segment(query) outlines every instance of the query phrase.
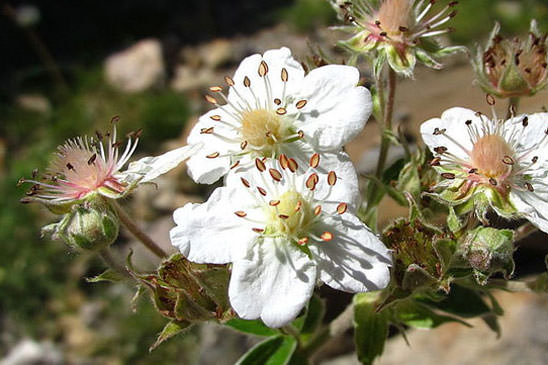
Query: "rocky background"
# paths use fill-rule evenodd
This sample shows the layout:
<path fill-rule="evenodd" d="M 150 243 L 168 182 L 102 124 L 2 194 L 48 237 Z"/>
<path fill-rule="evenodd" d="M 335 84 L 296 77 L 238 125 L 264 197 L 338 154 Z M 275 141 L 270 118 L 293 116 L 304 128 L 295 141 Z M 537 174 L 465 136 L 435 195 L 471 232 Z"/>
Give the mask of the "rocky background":
<path fill-rule="evenodd" d="M 0 241 L 0 364 L 231 364 L 257 340 L 211 324 L 196 328 L 185 336 L 175 338 L 149 355 L 147 350 L 164 323 L 146 298 L 131 302 L 134 288 L 124 284 L 90 284 L 83 279 L 101 272 L 102 262 L 94 257 L 69 251 L 61 243 L 38 239 L 39 227 L 54 218 L 39 207 L 20 206 L 17 201 L 25 192 L 14 187 L 20 176 L 28 176 L 34 167 L 45 168 L 49 153 L 66 138 L 107 128 L 112 115 L 120 115 L 122 130 L 145 129 L 139 154 L 158 153 L 182 145 L 198 116 L 209 108 L 201 97 L 208 86 L 220 84 L 247 55 L 287 45 L 301 61 L 310 60 L 319 47 L 336 62 L 344 57 L 333 45 L 340 35 L 326 28 L 336 22 L 329 6 L 321 0 L 269 1 L 119 1 L 112 5 L 94 1 L 66 1 L 1 4 L 0 37 L 4 65 L 0 71 Z M 506 313 L 501 321 L 502 335 L 499 339 L 480 321 L 471 321 L 472 329 L 449 323 L 433 331 L 410 331 L 407 342 L 395 332 L 378 364 L 548 364 L 548 295 L 498 293 L 498 297 Z M 396 118 L 412 142 L 416 141 L 419 123 L 457 105 L 489 112 L 483 92 L 474 85 L 474 75 L 465 55 L 450 59 L 443 72 L 419 68 L 414 79 L 402 80 L 397 89 Z M 158 180 L 158 188 L 143 187 L 124 203 L 149 234 L 170 251 L 168 232 L 173 225 L 170 212 L 186 203 L 203 201 L 211 188 L 191 183 L 182 166 Z M 471 45 L 483 41 L 495 18 L 510 32 L 526 32 L 529 18 L 535 16 L 546 30 L 548 23 L 548 6 L 542 1 L 463 0 L 453 25 L 457 30 L 450 40 Z M 543 261 L 548 249 L 547 236 L 537 233 L 521 244 L 516 253 L 519 278 L 544 270 Z M 378 142 L 377 128 L 373 119 L 347 149 L 360 172 L 369 173 L 375 164 Z M 317 362 L 327 364 L 355 364 L 351 334 L 328 346 Z M 121 258 L 134 248 L 134 264 L 143 270 L 153 269 L 154 259 L 124 232 L 114 248 Z M 522 111 L 537 112 L 548 104 L 546 91 L 522 102 Z M 407 212 L 387 198 L 382 207 L 381 223 Z M 349 297 L 328 302 L 328 317 L 342 310 Z M 365 66 L 361 71 L 366 85 L 370 79 Z M 505 113 L 505 104 L 495 106 L 501 115 Z M 334 294 L 327 290 L 321 293 L 331 299 Z"/>

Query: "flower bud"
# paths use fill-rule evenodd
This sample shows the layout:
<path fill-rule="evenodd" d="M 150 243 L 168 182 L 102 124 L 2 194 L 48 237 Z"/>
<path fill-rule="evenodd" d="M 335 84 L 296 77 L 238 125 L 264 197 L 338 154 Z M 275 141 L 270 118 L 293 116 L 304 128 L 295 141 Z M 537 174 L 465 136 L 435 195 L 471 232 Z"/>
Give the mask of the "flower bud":
<path fill-rule="evenodd" d="M 72 248 L 95 251 L 102 249 L 110 245 L 117 239 L 119 232 L 119 221 L 117 215 L 109 205 L 100 198 L 93 198 L 93 199 L 74 206 L 70 212 L 64 215 L 59 222 L 43 227 L 42 234 L 47 234 L 56 239 L 61 239 Z"/>
<path fill-rule="evenodd" d="M 527 40 L 513 39 L 504 39 L 499 35 L 500 27 L 497 23 L 491 34 L 490 39 L 485 49 L 478 48 L 477 54 L 472 63 L 476 72 L 479 84 L 486 92 L 502 98 L 510 97 L 531 96 L 546 86 L 548 82 L 548 75 L 547 68 L 548 62 L 547 49 L 548 43 L 546 34 L 541 34 L 534 19 L 533 19 Z"/>

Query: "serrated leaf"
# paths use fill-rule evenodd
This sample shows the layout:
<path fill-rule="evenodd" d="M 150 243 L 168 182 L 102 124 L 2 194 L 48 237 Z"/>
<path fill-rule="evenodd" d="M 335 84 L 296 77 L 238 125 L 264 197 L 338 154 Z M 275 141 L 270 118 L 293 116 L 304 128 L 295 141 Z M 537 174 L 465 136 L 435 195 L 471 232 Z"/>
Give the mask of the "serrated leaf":
<path fill-rule="evenodd" d="M 192 323 L 188 322 L 180 322 L 170 321 L 165 326 L 155 342 L 149 349 L 149 352 L 151 352 L 157 348 L 161 344 L 167 340 L 189 329 Z"/>
<path fill-rule="evenodd" d="M 381 355 L 384 349 L 384 345 L 388 334 L 388 320 L 386 311 L 377 312 L 375 303 L 378 298 L 378 294 L 374 293 L 364 293 L 360 294 L 356 294 L 353 301 L 354 307 L 354 337 L 358 359 L 363 364 L 372 364 L 375 358 Z"/>
<path fill-rule="evenodd" d="M 107 269 L 102 273 L 94 277 L 90 278 L 86 278 L 86 281 L 91 283 L 104 282 L 104 281 L 109 282 L 118 282 L 123 280 L 124 279 L 124 275 L 118 272 L 111 269 Z"/>
<path fill-rule="evenodd" d="M 271 336 L 275 336 L 281 334 L 277 329 L 270 328 L 263 324 L 263 322 L 259 320 L 246 320 L 238 318 L 233 318 L 224 324 L 236 330 L 244 333 L 267 337 Z"/>
<path fill-rule="evenodd" d="M 288 364 L 296 348 L 297 344 L 296 339 L 290 336 L 275 336 L 277 337 L 272 337 L 256 345 L 240 358 L 236 364 L 237 365 L 283 365 Z"/>
<path fill-rule="evenodd" d="M 398 303 L 394 308 L 393 306 L 394 319 L 396 322 L 400 322 L 411 327 L 423 329 L 428 329 L 435 328 L 444 323 L 451 322 L 457 322 L 470 327 L 470 325 L 463 321 L 455 317 L 439 314 L 435 312 L 426 306 L 416 302 L 408 300 L 403 302 Z"/>

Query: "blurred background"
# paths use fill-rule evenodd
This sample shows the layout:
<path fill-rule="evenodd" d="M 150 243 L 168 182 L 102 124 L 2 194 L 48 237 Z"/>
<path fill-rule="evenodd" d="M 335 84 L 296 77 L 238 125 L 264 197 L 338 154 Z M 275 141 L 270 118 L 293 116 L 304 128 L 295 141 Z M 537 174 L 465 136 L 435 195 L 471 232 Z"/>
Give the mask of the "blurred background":
<path fill-rule="evenodd" d="M 39 238 L 40 228 L 55 218 L 40 206 L 19 204 L 26 187 L 15 187 L 20 176 L 29 176 L 34 168 L 44 169 L 54 149 L 67 138 L 107 129 L 112 116 L 119 115 L 121 132 L 144 128 L 137 157 L 156 154 L 184 144 L 186 133 L 198 116 L 209 108 L 201 97 L 208 86 L 220 84 L 224 75 L 230 75 L 244 56 L 287 45 L 301 61 L 312 55 L 311 50 L 319 47 L 338 61 L 345 56 L 334 48 L 335 41 L 345 37 L 326 28 L 338 22 L 326 0 L 208 0 L 192 1 L 158 0 L 79 1 L 59 0 L 55 1 L 0 1 L 0 178 L 0 360 L 4 364 L 232 364 L 255 340 L 209 324 L 192 330 L 189 334 L 171 340 L 150 354 L 148 349 L 165 323 L 146 297 L 131 302 L 135 289 L 127 284 L 86 283 L 85 278 L 99 274 L 105 266 L 97 257 L 69 251 L 62 243 Z M 533 295 L 500 296 L 507 307 L 502 341 L 480 328 L 473 330 L 447 325 L 430 333 L 410 334 L 410 350 L 397 338 L 391 342 L 381 363 L 432 363 L 441 359 L 448 364 L 523 364 L 523 352 L 504 353 L 500 351 L 526 346 L 532 364 L 548 363 L 548 299 Z M 449 59 L 444 72 L 418 68 L 415 80 L 403 80 L 397 94 L 396 117 L 413 139 L 420 123 L 454 105 L 487 110 L 483 93 L 473 85 L 474 76 L 465 55 Z M 530 19 L 537 18 L 543 31 L 548 30 L 548 5 L 545 0 L 460 0 L 459 15 L 452 22 L 451 42 L 472 46 L 484 42 L 496 19 L 501 22 L 504 34 L 526 35 Z M 168 232 L 172 225 L 170 212 L 189 201 L 200 201 L 208 194 L 207 188 L 190 183 L 182 167 L 158 180 L 160 188 L 144 187 L 124 203 L 148 232 L 168 248 Z M 541 270 L 548 245 L 544 235 L 537 234 L 517 252 L 518 278 Z M 371 169 L 378 140 L 374 122 L 370 122 L 363 134 L 347 148 L 361 172 Z M 114 248 L 122 259 L 130 246 L 136 247 L 135 262 L 143 270 L 152 268 L 148 254 L 139 250 L 124 232 Z M 351 358 L 337 357 L 352 349 L 350 340 L 325 355 L 332 364 L 352 364 Z M 546 92 L 522 102 L 522 111 L 537 112 L 546 104 Z M 405 210 L 385 202 L 384 223 L 392 216 L 406 214 Z M 335 302 L 328 307 L 331 317 L 345 305 Z M 368 69 L 361 70 L 367 82 Z"/>

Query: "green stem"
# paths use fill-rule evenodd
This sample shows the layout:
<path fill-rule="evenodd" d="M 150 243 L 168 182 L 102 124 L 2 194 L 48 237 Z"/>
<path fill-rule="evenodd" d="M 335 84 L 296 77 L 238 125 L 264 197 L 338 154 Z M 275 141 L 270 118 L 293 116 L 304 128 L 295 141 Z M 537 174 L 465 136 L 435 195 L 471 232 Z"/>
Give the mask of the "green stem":
<path fill-rule="evenodd" d="M 395 71 L 391 68 L 389 68 L 388 81 L 388 96 L 387 101 L 384 112 L 383 129 L 381 136 L 381 142 L 380 153 L 376 171 L 376 176 L 380 179 L 384 170 L 385 165 L 388 152 L 390 145 L 390 139 L 384 135 L 386 131 L 392 131 L 392 122 L 394 105 L 396 89 L 396 75 Z"/>
<path fill-rule="evenodd" d="M 128 278 L 132 278 L 131 276 L 125 267 L 119 263 L 117 261 L 112 255 L 109 249 L 105 248 L 99 251 L 99 253 L 106 264 L 108 266 L 113 270 L 123 275 Z"/>
<path fill-rule="evenodd" d="M 111 200 L 112 205 L 116 211 L 121 221 L 128 230 L 145 246 L 153 253 L 160 258 L 165 258 L 169 255 L 157 244 L 144 232 L 137 226 L 122 207 L 115 201 Z"/>

